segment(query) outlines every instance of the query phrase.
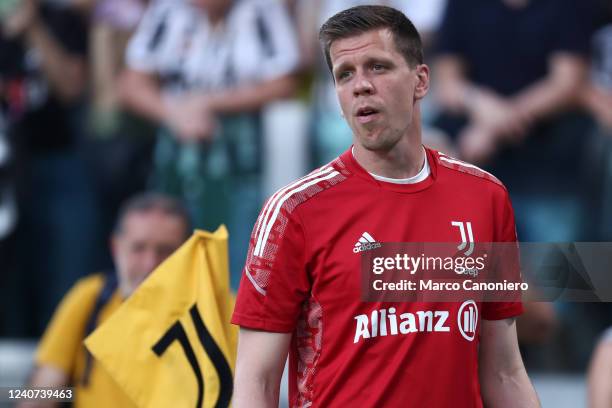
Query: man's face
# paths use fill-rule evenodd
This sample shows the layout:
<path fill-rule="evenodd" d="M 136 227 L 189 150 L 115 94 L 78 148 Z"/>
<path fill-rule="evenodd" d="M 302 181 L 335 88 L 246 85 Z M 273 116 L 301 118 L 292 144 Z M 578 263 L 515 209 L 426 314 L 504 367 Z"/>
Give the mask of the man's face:
<path fill-rule="evenodd" d="M 343 114 L 353 131 L 355 144 L 360 145 L 369 150 L 388 151 L 408 132 L 418 118 L 418 110 L 415 112 L 415 103 L 427 94 L 429 79 L 428 67 L 422 64 L 412 68 L 396 48 L 392 33 L 387 29 L 369 31 L 360 35 L 334 41 L 330 49 L 330 54 L 337 93 Z"/>
<path fill-rule="evenodd" d="M 160 211 L 153 210 L 128 213 L 123 220 L 120 231 L 113 236 L 111 244 L 113 256 L 119 279 L 119 287 L 124 297 L 129 296 L 154 269 L 184 242 L 186 231 L 186 227 L 182 219 L 176 216 L 165 214 Z"/>

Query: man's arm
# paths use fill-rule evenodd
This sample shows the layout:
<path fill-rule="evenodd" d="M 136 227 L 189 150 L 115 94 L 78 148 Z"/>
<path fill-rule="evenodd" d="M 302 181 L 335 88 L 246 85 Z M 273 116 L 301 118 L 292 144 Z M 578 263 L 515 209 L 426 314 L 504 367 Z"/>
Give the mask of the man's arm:
<path fill-rule="evenodd" d="M 69 376 L 63 369 L 47 364 L 45 365 L 41 365 L 36 367 L 28 384 L 28 386 L 37 388 L 44 387 L 64 387 L 69 385 Z M 17 408 L 46 408 L 59 407 L 61 403 L 53 401 L 46 401 L 43 400 L 39 401 L 33 401 L 23 402 L 17 405 Z"/>
<path fill-rule="evenodd" d="M 467 90 L 474 85 L 467 82 L 465 71 L 466 71 L 465 64 L 461 58 L 455 55 L 445 54 L 436 58 L 434 62 L 433 71 L 435 75 L 434 81 L 436 85 L 435 90 L 435 96 L 438 103 L 445 109 L 458 114 L 467 112 L 469 108 L 469 103 L 466 97 Z"/>
<path fill-rule="evenodd" d="M 586 85 L 586 75 L 587 71 L 586 64 L 580 56 L 569 53 L 557 53 L 550 56 L 548 73 L 545 77 L 519 92 L 511 98 L 512 104 L 523 116 L 528 117 L 530 123 L 553 115 L 576 104 L 582 86 Z"/>
<path fill-rule="evenodd" d="M 588 373 L 588 399 L 590 408 L 609 408 L 612 404 L 612 341 L 601 341 L 593 354 Z"/>
<path fill-rule="evenodd" d="M 436 62 L 437 82 L 437 98 L 443 107 L 457 113 L 467 112 L 477 122 L 489 123 L 500 133 L 514 133 L 512 124 L 518 122 L 524 125 L 530 124 L 555 114 L 577 103 L 580 89 L 585 84 L 586 72 L 586 64 L 578 55 L 567 53 L 556 53 L 549 58 L 549 70 L 547 75 L 509 98 L 505 98 L 468 81 L 465 75 L 465 67 L 462 61 L 458 56 L 446 55 L 439 57 Z"/>
<path fill-rule="evenodd" d="M 168 120 L 167 108 L 162 97 L 159 81 L 157 80 L 156 76 L 150 73 L 135 70 L 127 68 L 121 74 L 119 80 L 119 85 L 117 91 L 119 100 L 124 106 L 146 118 L 157 123 L 163 123 Z"/>
<path fill-rule="evenodd" d="M 28 46 L 38 51 L 41 58 L 41 69 L 54 92 L 62 101 L 71 102 L 80 97 L 85 88 L 87 76 L 86 62 L 83 56 L 72 53 L 54 37 L 43 21 L 40 15 L 40 8 L 38 0 L 24 0 L 20 5 L 17 11 L 11 15 L 9 19 L 3 23 L 5 33 L 10 37 L 23 36 Z"/>
<path fill-rule="evenodd" d="M 436 58 L 434 70 L 436 77 L 435 95 L 441 107 L 451 113 L 469 116 L 469 122 L 459 135 L 458 146 L 463 158 L 470 161 L 479 162 L 485 162 L 490 159 L 498 148 L 499 140 L 503 137 L 514 137 L 519 138 L 526 133 L 529 125 L 526 115 L 521 115 L 508 98 L 503 97 L 492 90 L 480 86 L 468 80 L 466 74 L 466 66 L 463 60 L 457 55 L 447 54 Z"/>
<path fill-rule="evenodd" d="M 538 398 L 524 367 L 518 346 L 515 319 L 506 319 L 502 320 L 482 320 L 482 325 L 479 354 L 479 375 L 483 402 L 486 407 L 521 407 L 525 408 L 540 407 Z"/>
<path fill-rule="evenodd" d="M 297 80 L 295 76 L 291 74 L 282 76 L 252 85 L 247 85 L 203 96 L 208 100 L 209 105 L 213 112 L 218 114 L 235 113 L 258 110 L 268 103 L 278 99 L 291 97 L 295 93 L 297 86 Z"/>
<path fill-rule="evenodd" d="M 559 51 L 549 57 L 549 69 L 547 75 L 524 89 L 518 91 L 511 97 L 502 96 L 492 90 L 478 86 L 467 79 L 465 62 L 458 56 L 450 54 L 437 57 L 435 68 L 437 85 L 436 97 L 441 106 L 453 113 L 469 115 L 471 123 L 465 128 L 460 136 L 460 149 L 466 159 L 474 161 L 485 161 L 493 155 L 501 141 L 520 143 L 534 123 L 578 104 L 581 86 L 585 85 L 586 65 L 579 55 Z"/>
<path fill-rule="evenodd" d="M 194 92 L 188 98 L 197 99 L 202 110 L 207 109 L 216 114 L 236 113 L 256 110 L 277 99 L 289 97 L 294 93 L 298 82 L 293 75 L 286 75 L 281 77 L 273 79 L 257 84 L 247 85 L 210 94 L 206 94 Z M 124 104 L 144 116 L 157 122 L 163 122 L 171 118 L 171 106 L 165 103 L 161 94 L 159 83 L 153 74 L 128 69 L 122 74 L 120 90 L 120 97 Z"/>
<path fill-rule="evenodd" d="M 119 91 L 119 99 L 128 108 L 155 122 L 167 124 L 177 135 L 181 140 L 205 139 L 211 135 L 214 129 L 216 115 L 256 110 L 274 100 L 292 95 L 296 88 L 296 79 L 291 74 L 257 84 L 244 86 L 211 94 L 206 94 L 195 92 L 178 97 L 171 100 L 164 100 L 158 80 L 154 74 L 128 69 L 121 75 Z"/>
<path fill-rule="evenodd" d="M 612 106 L 612 91 L 603 88 L 594 83 L 590 83 L 581 89 L 580 96 L 580 102 L 581 106 L 590 112 L 599 122 L 603 126 L 608 129 L 612 129 L 612 109 L 609 108 Z"/>
<path fill-rule="evenodd" d="M 55 91 L 57 96 L 62 100 L 66 102 L 70 102 L 75 100 L 81 96 L 85 88 L 87 77 L 87 69 L 84 57 L 72 54 L 63 48 L 60 44 L 49 32 L 42 22 L 37 17 L 29 27 L 27 31 L 27 40 L 30 46 L 38 50 L 42 58 L 42 70 L 50 85 Z"/>
<path fill-rule="evenodd" d="M 36 367 L 30 379 L 29 386 L 34 387 L 61 387 L 69 385 L 69 376 L 63 369 L 49 364 L 44 364 Z"/>
<path fill-rule="evenodd" d="M 492 137 L 497 134 L 523 133 L 526 129 L 527 124 L 523 118 L 519 116 L 519 111 L 508 99 L 490 89 L 485 88 L 468 80 L 466 73 L 467 68 L 465 62 L 457 55 L 447 54 L 436 58 L 434 71 L 436 76 L 435 80 L 436 84 L 435 95 L 441 107 L 455 114 L 464 114 L 470 117 L 470 126 L 482 127 L 486 128 Z"/>
<path fill-rule="evenodd" d="M 234 390 L 232 405 L 236 408 L 265 408 L 278 407 L 280 382 L 291 338 L 291 333 L 274 333 L 241 328 L 239 334 Z"/>
<path fill-rule="evenodd" d="M 184 141 L 205 140 L 213 135 L 215 124 L 215 119 L 207 101 L 199 95 L 193 94 L 187 94 L 171 98 L 166 98 L 162 95 L 161 86 L 156 75 L 152 73 L 134 70 L 128 68 L 121 74 L 117 91 L 120 103 L 130 110 L 156 123 L 168 126 L 179 140 Z"/>
<path fill-rule="evenodd" d="M 34 387 L 60 387 L 70 385 L 72 372 L 78 357 L 78 353 L 82 351 L 82 338 L 83 332 L 103 282 L 102 275 L 92 275 L 81 279 L 68 291 L 56 309 L 39 343 L 34 357 L 35 369 L 27 385 Z M 59 406 L 58 403 L 40 402 L 24 404 L 23 407 L 52 407 Z"/>

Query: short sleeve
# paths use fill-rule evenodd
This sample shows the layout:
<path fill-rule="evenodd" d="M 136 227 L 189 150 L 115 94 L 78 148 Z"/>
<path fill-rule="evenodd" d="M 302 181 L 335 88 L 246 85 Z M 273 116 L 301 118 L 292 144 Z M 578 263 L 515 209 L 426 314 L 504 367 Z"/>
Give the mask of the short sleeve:
<path fill-rule="evenodd" d="M 39 344 L 35 357 L 36 365 L 50 365 L 64 370 L 67 374 L 71 374 L 75 366 L 78 353 L 83 341 L 86 323 L 93 308 L 95 301 L 103 283 L 102 275 L 93 275 L 77 282 L 64 297 L 55 312 Z"/>
<path fill-rule="evenodd" d="M 54 37 L 71 55 L 85 57 L 88 49 L 88 29 L 84 18 L 76 11 L 67 6 L 44 3 L 41 6 L 41 14 L 43 20 Z"/>
<path fill-rule="evenodd" d="M 447 0 L 415 0 L 408 2 L 400 0 L 392 3 L 394 7 L 404 12 L 410 19 L 418 30 L 425 33 L 430 32 L 435 32 L 439 27 L 443 13 L 447 4 Z"/>
<path fill-rule="evenodd" d="M 126 51 L 126 63 L 129 68 L 139 71 L 152 73 L 158 70 L 158 66 L 159 54 L 163 43 L 167 36 L 170 12 L 167 1 L 161 0 L 155 0 L 150 3 L 145 12 L 134 34 L 129 41 Z"/>
<path fill-rule="evenodd" d="M 305 240 L 303 226 L 297 215 L 296 210 L 282 204 L 283 199 L 282 194 L 276 193 L 265 205 L 255 225 L 250 241 L 250 246 L 238 293 L 236 304 L 231 323 L 248 328 L 274 332 L 292 332 L 294 328 L 303 303 L 310 293 L 310 282 L 305 265 Z"/>
<path fill-rule="evenodd" d="M 506 189 L 502 187 L 494 199 L 494 213 L 496 232 L 495 242 L 502 243 L 518 243 L 517 237 L 514 213 L 509 196 Z M 515 302 L 484 302 L 482 308 L 482 315 L 484 320 L 499 320 L 514 317 L 522 314 L 523 310 L 522 302 L 519 301 Z M 514 275 L 518 278 L 520 275 L 520 262 L 517 251 L 512 251 L 512 256 L 503 256 L 504 267 L 509 271 L 503 274 L 509 273 Z"/>
<path fill-rule="evenodd" d="M 434 49 L 435 54 L 464 54 L 463 44 L 465 44 L 466 31 L 464 28 L 467 20 L 469 22 L 469 16 L 464 14 L 470 10 L 463 2 L 453 1 L 447 1 L 438 32 L 436 35 L 436 41 Z"/>
<path fill-rule="evenodd" d="M 587 56 L 589 52 L 590 37 L 593 30 L 592 17 L 588 2 L 582 2 L 578 0 L 561 0 L 556 3 L 554 9 L 557 13 L 556 20 L 556 40 L 553 51 L 562 52 L 566 52 L 583 56 Z"/>

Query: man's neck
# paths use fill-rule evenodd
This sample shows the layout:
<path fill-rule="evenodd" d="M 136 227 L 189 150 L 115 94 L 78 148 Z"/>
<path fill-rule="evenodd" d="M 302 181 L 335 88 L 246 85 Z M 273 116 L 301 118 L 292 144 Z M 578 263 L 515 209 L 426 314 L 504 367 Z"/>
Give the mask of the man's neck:
<path fill-rule="evenodd" d="M 411 143 L 407 140 L 402 140 L 389 151 L 374 151 L 368 150 L 361 146 L 355 143 L 353 154 L 357 162 L 368 172 L 384 177 L 398 179 L 406 179 L 415 176 L 423 167 L 425 159 L 425 151 L 420 142 L 416 143 Z"/>

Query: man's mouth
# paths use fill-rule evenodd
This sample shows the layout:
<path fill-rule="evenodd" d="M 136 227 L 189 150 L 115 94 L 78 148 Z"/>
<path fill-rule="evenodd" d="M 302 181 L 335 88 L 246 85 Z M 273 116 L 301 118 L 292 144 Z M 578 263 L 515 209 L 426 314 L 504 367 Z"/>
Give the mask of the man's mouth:
<path fill-rule="evenodd" d="M 371 107 L 364 107 L 357 110 L 356 115 L 358 122 L 364 124 L 372 121 L 378 116 L 376 115 L 380 112 L 376 109 Z"/>

